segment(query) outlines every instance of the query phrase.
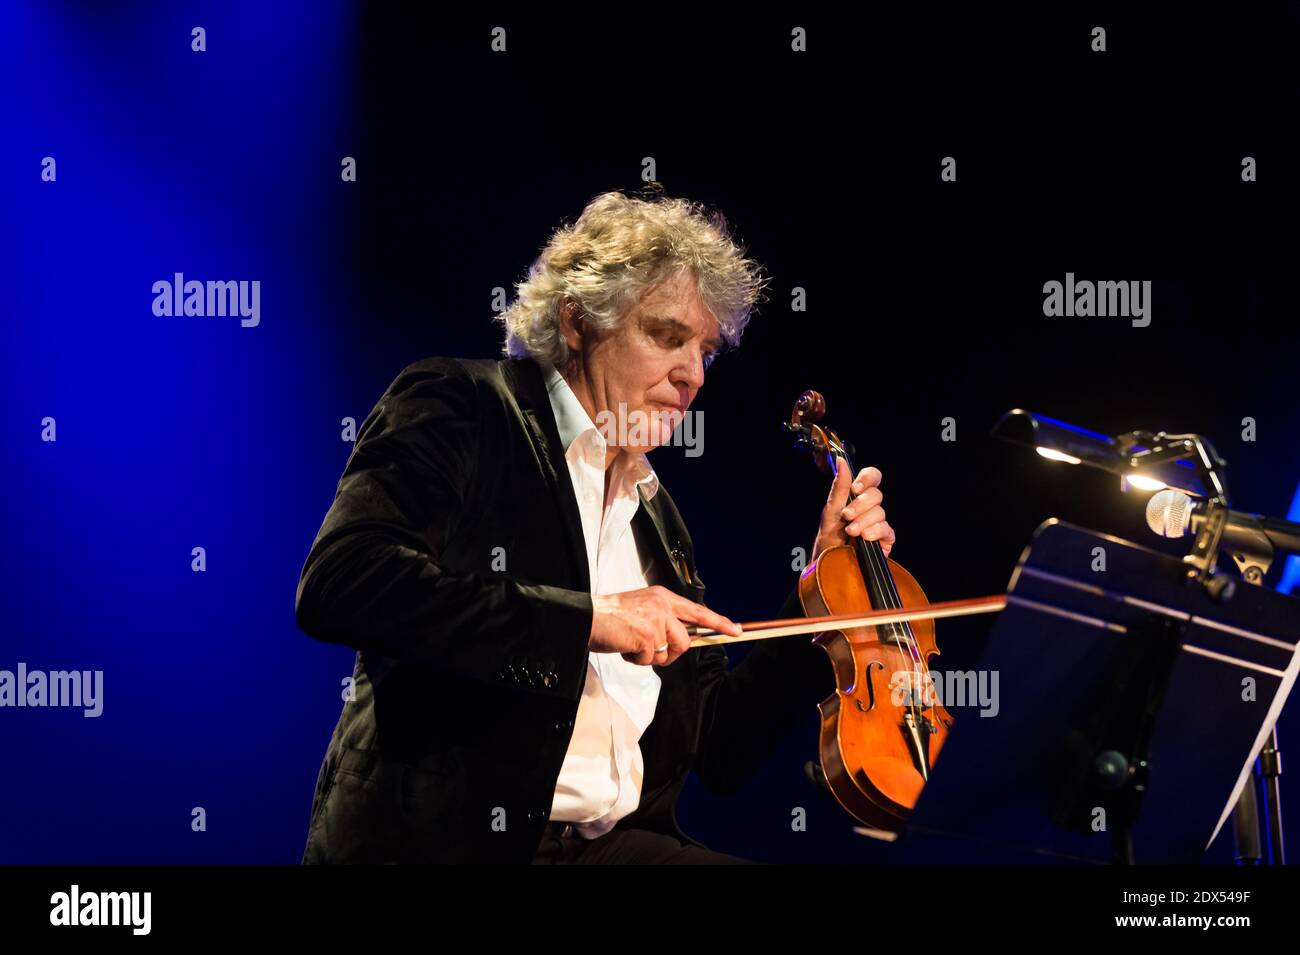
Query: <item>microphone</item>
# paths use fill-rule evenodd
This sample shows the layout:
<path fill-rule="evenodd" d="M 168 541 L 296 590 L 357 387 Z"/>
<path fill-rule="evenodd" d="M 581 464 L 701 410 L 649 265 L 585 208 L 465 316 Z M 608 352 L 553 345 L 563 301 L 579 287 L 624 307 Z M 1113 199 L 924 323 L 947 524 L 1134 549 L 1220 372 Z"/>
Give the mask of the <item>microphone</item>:
<path fill-rule="evenodd" d="M 1155 494 L 1149 499 L 1146 508 L 1146 518 L 1149 528 L 1159 536 L 1171 538 L 1183 537 L 1188 531 L 1195 506 L 1193 500 L 1187 495 L 1167 488 Z"/>
<path fill-rule="evenodd" d="M 1264 516 L 1229 510 L 1223 532 L 1223 546 L 1228 550 L 1244 550 L 1256 554 L 1262 544 L 1283 552 L 1300 553 L 1300 524 Z M 1146 509 L 1147 523 L 1153 532 L 1163 537 L 1176 538 L 1199 531 L 1204 522 L 1206 504 L 1176 490 L 1167 489 L 1154 494 L 1148 502 Z"/>

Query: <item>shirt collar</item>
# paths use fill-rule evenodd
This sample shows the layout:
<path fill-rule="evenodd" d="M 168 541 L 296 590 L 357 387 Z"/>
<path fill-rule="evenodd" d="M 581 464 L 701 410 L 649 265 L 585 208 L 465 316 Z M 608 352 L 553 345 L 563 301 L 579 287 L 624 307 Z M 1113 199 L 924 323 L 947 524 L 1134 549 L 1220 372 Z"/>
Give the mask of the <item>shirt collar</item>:
<path fill-rule="evenodd" d="M 543 363 L 542 367 L 549 400 L 555 417 L 558 433 L 568 459 L 576 441 L 581 441 L 579 449 L 590 449 L 594 459 L 602 461 L 606 450 L 605 439 L 567 382 L 554 366 Z M 625 452 L 616 459 L 614 467 L 622 466 L 630 468 L 629 475 L 634 486 L 643 484 L 647 501 L 653 498 L 659 487 L 658 479 L 645 453 L 630 454 Z"/>

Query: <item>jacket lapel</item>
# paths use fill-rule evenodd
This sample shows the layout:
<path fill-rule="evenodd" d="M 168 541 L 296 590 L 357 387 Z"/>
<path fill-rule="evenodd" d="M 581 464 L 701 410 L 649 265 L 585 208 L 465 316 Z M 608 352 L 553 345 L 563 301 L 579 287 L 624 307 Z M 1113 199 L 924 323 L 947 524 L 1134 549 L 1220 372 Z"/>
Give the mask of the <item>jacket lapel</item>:
<path fill-rule="evenodd" d="M 553 412 L 539 365 L 531 359 L 502 359 L 498 364 L 505 380 L 514 396 L 562 518 L 561 523 L 575 574 L 576 586 L 589 591 L 591 580 L 580 513 Z"/>
<path fill-rule="evenodd" d="M 664 568 L 663 579 L 659 582 L 680 594 L 698 602 L 702 600 L 704 586 L 689 563 L 683 544 L 684 529 L 666 518 L 659 504 L 663 489 L 651 499 L 646 498 L 644 489 L 640 487 L 641 505 L 633 519 L 649 525 L 650 530 L 645 537 L 654 542 L 656 562 Z"/>

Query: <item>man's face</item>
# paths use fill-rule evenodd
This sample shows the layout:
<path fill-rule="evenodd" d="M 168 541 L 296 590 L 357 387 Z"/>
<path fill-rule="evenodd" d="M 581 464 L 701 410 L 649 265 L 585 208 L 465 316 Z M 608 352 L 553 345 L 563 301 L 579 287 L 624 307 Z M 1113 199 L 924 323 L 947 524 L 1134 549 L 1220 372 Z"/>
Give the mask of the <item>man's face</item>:
<path fill-rule="evenodd" d="M 650 288 L 615 331 L 595 341 L 585 330 L 581 342 L 583 360 L 579 374 L 583 387 L 574 389 L 610 444 L 622 444 L 625 450 L 642 453 L 667 442 L 703 384 L 704 370 L 721 345 L 719 325 L 702 303 L 692 277 L 683 274 Z"/>

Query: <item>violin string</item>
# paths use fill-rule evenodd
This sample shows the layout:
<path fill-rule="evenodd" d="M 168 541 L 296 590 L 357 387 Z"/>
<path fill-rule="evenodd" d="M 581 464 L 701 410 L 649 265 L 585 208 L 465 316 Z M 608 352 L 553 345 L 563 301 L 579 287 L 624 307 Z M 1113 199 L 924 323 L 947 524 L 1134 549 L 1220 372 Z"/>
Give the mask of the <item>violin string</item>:
<path fill-rule="evenodd" d="M 911 677 L 908 687 L 908 706 L 918 721 L 921 715 L 916 693 L 922 676 L 919 651 L 913 632 L 907 622 L 889 625 L 896 639 L 896 644 L 902 643 L 905 647 L 896 649 L 901 659 L 905 648 Z M 878 543 L 863 541 L 862 547 L 872 568 L 871 572 L 882 594 L 883 601 L 889 609 L 902 609 L 901 600 L 887 566 L 883 552 Z"/>
<path fill-rule="evenodd" d="M 888 570 L 886 559 L 878 541 L 863 541 L 863 550 L 866 554 L 873 580 L 888 609 L 902 609 L 902 603 L 891 574 Z M 913 651 L 911 644 L 915 644 L 915 638 L 908 623 L 889 625 L 895 629 L 902 628 L 909 644 L 909 652 Z M 852 470 L 852 463 L 845 454 L 844 459 L 848 467 Z M 850 489 L 849 500 L 855 500 L 857 496 Z"/>
<path fill-rule="evenodd" d="M 865 554 L 869 572 L 876 591 L 889 609 L 902 609 L 901 600 L 889 570 L 883 550 L 878 541 L 866 541 L 859 538 L 859 554 Z M 896 638 L 900 636 L 905 644 L 911 676 L 908 688 L 908 707 L 919 726 L 923 714 L 916 698 L 918 683 L 922 678 L 922 662 L 914 633 L 907 622 L 888 625 Z M 852 474 L 853 467 L 851 460 L 842 447 L 837 449 Z M 857 499 L 855 493 L 849 489 L 849 501 Z M 897 648 L 897 640 L 895 649 L 901 660 L 902 650 Z"/>

